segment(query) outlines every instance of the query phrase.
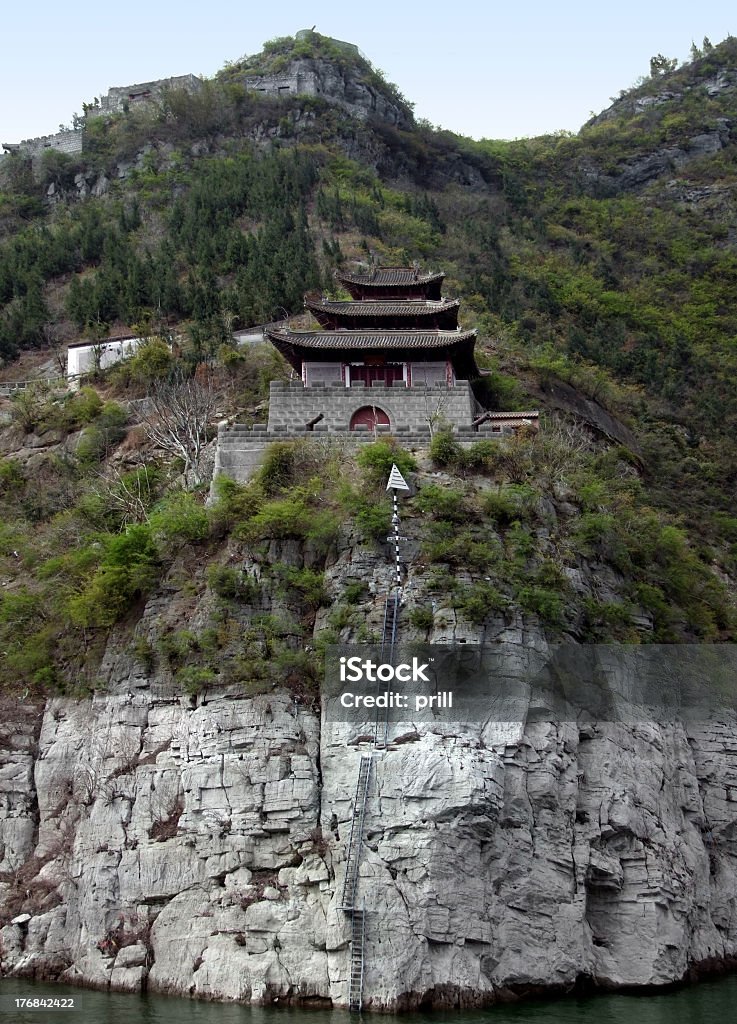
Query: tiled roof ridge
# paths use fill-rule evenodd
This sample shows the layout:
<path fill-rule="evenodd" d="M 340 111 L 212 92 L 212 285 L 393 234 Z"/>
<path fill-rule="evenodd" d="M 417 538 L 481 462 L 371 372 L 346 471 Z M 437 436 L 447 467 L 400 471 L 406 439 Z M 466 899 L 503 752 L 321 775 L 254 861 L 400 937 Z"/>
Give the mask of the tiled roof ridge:
<path fill-rule="evenodd" d="M 300 345 L 306 348 L 320 348 L 347 349 L 365 347 L 418 348 L 433 348 L 449 346 L 475 339 L 477 335 L 476 329 L 460 330 L 385 330 L 378 329 L 356 330 L 332 330 L 295 332 L 275 329 L 267 332 L 272 340 L 287 344 Z"/>
<path fill-rule="evenodd" d="M 296 340 L 314 337 L 334 337 L 338 339 L 347 339 L 353 337 L 366 335 L 374 337 L 387 336 L 397 336 L 409 338 L 421 336 L 440 336 L 452 338 L 477 336 L 477 328 L 460 329 L 428 329 L 370 328 L 359 330 L 336 329 L 297 331 L 286 328 L 272 328 L 268 333 Z"/>
<path fill-rule="evenodd" d="M 448 299 L 444 298 L 439 300 L 412 299 L 332 300 L 307 300 L 304 305 L 310 309 L 314 308 L 357 315 L 421 314 L 426 313 L 442 312 L 455 307 L 460 307 L 460 299 Z"/>
<path fill-rule="evenodd" d="M 336 272 L 336 277 L 340 280 L 362 285 L 379 284 L 396 284 L 401 285 L 413 283 L 422 284 L 445 277 L 445 271 L 420 273 L 416 267 L 379 267 L 365 273 Z"/>

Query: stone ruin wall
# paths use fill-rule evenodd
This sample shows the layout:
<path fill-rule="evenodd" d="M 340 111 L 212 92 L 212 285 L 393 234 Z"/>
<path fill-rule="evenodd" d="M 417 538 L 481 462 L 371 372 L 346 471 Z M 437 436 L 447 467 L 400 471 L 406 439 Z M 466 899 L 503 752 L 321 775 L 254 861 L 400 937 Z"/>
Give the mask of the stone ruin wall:
<path fill-rule="evenodd" d="M 78 129 L 25 140 L 16 145 L 6 144 L 6 148 L 11 152 L 16 151 L 23 155 L 36 159 L 40 158 L 46 151 L 51 149 L 71 155 L 80 154 L 83 150 L 83 144 L 84 130 Z"/>
<path fill-rule="evenodd" d="M 191 93 L 198 91 L 202 86 L 202 81 L 193 74 L 175 77 L 127 86 L 110 88 L 98 105 L 88 108 L 86 117 L 108 116 L 125 111 L 127 105 L 139 106 L 152 101 L 160 99 L 165 89 L 182 89 Z M 24 140 L 19 143 L 4 143 L 7 152 L 16 152 L 37 161 L 47 150 L 51 149 L 71 155 L 82 154 L 84 146 L 84 129 L 66 131 Z M 131 94 L 145 92 L 149 95 L 131 98 Z"/>
<path fill-rule="evenodd" d="M 88 117 L 107 116 L 123 112 L 130 106 L 141 106 L 151 102 L 159 100 L 166 89 L 184 90 L 190 93 L 198 92 L 202 87 L 202 81 L 193 74 L 179 76 L 119 87 L 111 87 L 105 96 L 101 97 L 99 106 L 94 106 L 87 111 Z"/>

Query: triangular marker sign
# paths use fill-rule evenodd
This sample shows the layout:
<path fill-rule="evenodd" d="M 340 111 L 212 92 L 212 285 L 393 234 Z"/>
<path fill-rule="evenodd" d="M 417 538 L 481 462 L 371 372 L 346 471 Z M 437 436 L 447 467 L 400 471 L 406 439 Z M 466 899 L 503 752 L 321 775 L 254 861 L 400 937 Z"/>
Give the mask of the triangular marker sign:
<path fill-rule="evenodd" d="M 409 491 L 410 489 L 396 465 L 393 463 L 386 490 L 398 490 Z"/>

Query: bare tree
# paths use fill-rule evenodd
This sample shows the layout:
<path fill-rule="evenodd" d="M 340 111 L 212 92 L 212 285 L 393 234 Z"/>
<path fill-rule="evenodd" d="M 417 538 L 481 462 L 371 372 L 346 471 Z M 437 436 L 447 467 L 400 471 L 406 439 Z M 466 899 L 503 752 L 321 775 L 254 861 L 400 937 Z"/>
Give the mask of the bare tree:
<path fill-rule="evenodd" d="M 148 508 L 151 500 L 152 488 L 147 465 L 142 465 L 135 474 L 123 474 L 117 467 L 112 467 L 111 476 L 100 476 L 94 491 L 103 501 L 106 507 L 117 514 L 123 526 L 135 523 L 145 523 L 148 519 Z"/>
<path fill-rule="evenodd" d="M 216 396 L 210 376 L 203 379 L 179 379 L 155 384 L 148 400 L 148 412 L 141 418 L 149 440 L 170 455 L 183 461 L 183 473 L 186 485 L 194 487 L 202 483 L 202 465 L 203 451 L 209 439 L 209 425 L 215 411 Z"/>

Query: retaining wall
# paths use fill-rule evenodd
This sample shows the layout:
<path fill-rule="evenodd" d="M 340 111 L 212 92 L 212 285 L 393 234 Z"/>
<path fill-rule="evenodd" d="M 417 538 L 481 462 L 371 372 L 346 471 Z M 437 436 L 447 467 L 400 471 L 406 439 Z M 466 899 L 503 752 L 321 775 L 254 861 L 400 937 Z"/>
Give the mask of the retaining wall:
<path fill-rule="evenodd" d="M 470 426 L 479 410 L 467 380 L 451 386 L 440 384 L 433 387 L 414 385 L 408 388 L 400 381 L 390 387 L 382 382 L 369 387 L 362 382 L 357 382 L 347 388 L 343 383 L 305 387 L 300 380 L 291 383 L 271 382 L 268 429 L 270 433 L 281 428 L 298 430 L 322 414 L 320 425 L 331 431 L 348 430 L 352 416 L 362 407 L 376 405 L 388 415 L 392 432 L 403 430 L 428 433 L 430 423 L 436 424 L 442 421 L 456 428 Z"/>

